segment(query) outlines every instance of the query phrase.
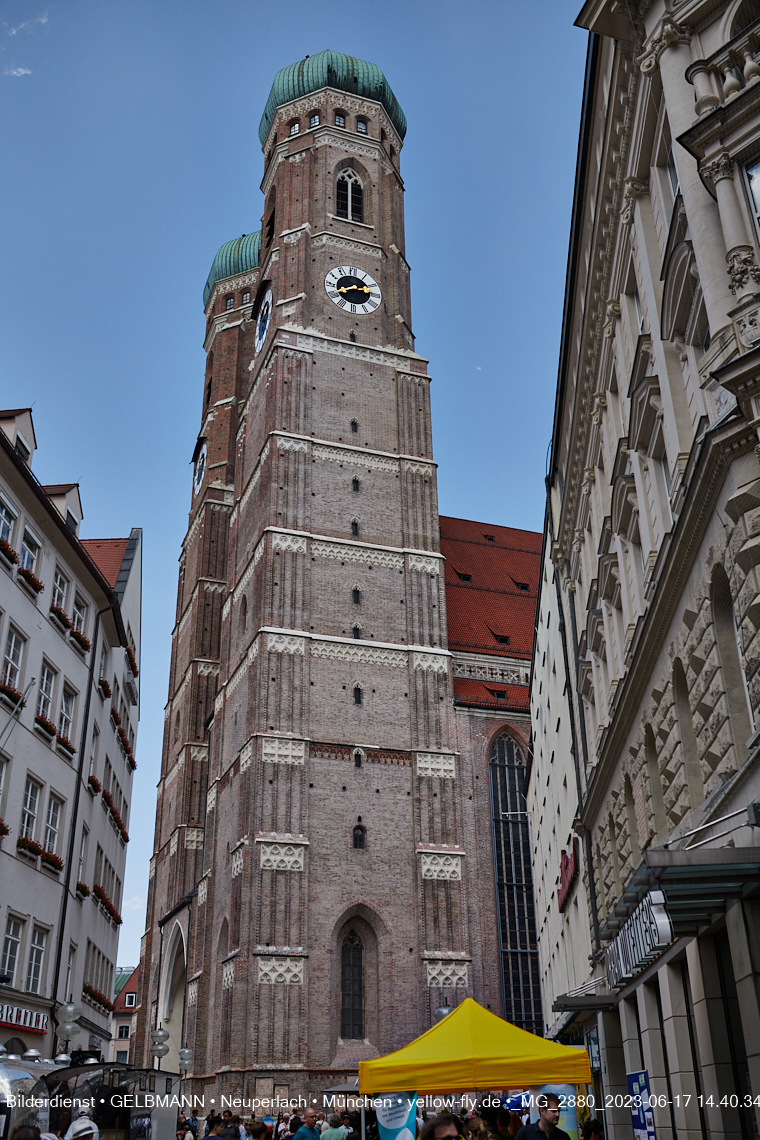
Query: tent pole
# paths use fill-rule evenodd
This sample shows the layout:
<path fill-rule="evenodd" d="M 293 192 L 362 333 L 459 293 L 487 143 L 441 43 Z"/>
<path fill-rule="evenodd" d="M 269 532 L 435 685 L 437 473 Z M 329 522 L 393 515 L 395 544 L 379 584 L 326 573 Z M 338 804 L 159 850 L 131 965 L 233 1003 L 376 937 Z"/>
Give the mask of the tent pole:
<path fill-rule="evenodd" d="M 364 1098 L 362 1098 L 361 1109 L 361 1140 L 366 1140 L 365 1113 Z"/>

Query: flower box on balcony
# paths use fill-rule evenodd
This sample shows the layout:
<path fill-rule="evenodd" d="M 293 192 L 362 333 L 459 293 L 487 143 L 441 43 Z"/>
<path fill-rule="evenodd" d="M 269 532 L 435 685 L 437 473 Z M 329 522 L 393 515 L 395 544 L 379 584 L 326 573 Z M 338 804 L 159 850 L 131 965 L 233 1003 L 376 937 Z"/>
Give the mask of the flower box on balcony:
<path fill-rule="evenodd" d="M 105 677 L 101 677 L 98 682 L 98 688 L 103 698 L 110 698 L 112 694 L 112 691 L 109 683 Z"/>
<path fill-rule="evenodd" d="M 138 669 L 134 653 L 131 647 L 126 647 L 125 652 L 129 667 L 134 677 L 138 677 Z"/>
<path fill-rule="evenodd" d="M 35 716 L 34 723 L 36 729 L 49 741 L 57 737 L 57 733 L 56 725 L 42 714 Z"/>
<path fill-rule="evenodd" d="M 54 604 L 50 606 L 49 615 L 55 625 L 63 631 L 69 631 L 71 628 L 71 622 L 67 614 L 58 606 Z"/>
<path fill-rule="evenodd" d="M 114 1007 L 113 1004 L 104 994 L 88 983 L 83 983 L 82 996 L 91 1002 L 101 1007 L 108 1012 L 112 1012 Z"/>
<path fill-rule="evenodd" d="M 0 699 L 8 708 L 14 708 L 20 703 L 21 709 L 26 705 L 23 700 L 22 693 L 12 686 L 0 681 Z"/>
<path fill-rule="evenodd" d="M 89 887 L 83 882 L 79 881 L 76 885 L 76 893 L 78 897 L 82 899 L 86 899 L 91 894 Z"/>
<path fill-rule="evenodd" d="M 0 538 L 0 559 L 9 569 L 19 562 L 19 558 L 18 554 L 13 548 L 7 540 Z"/>
<path fill-rule="evenodd" d="M 40 857 L 42 866 L 59 874 L 63 868 L 64 863 L 60 856 L 53 852 L 43 850 Z"/>
<path fill-rule="evenodd" d="M 35 841 L 22 836 L 18 836 L 16 843 L 18 853 L 35 860 L 42 855 L 43 850 L 40 844 Z"/>
<path fill-rule="evenodd" d="M 77 647 L 82 653 L 88 653 L 91 649 L 91 642 L 84 634 L 72 628 L 70 631 L 70 637 Z"/>
<path fill-rule="evenodd" d="M 114 705 L 112 705 L 111 710 L 111 719 L 115 727 L 117 728 L 122 726 L 122 723 L 120 715 L 118 711 Z"/>
<path fill-rule="evenodd" d="M 136 770 L 137 766 L 134 756 L 130 754 L 127 758 L 128 768 L 133 772 Z"/>
<path fill-rule="evenodd" d="M 57 748 L 69 758 L 74 756 L 76 752 L 76 748 L 69 739 L 69 738 L 58 733 L 57 738 Z"/>
<path fill-rule="evenodd" d="M 90 793 L 94 796 L 101 792 L 102 786 L 99 780 L 92 774 L 90 774 L 87 779 L 87 786 Z"/>
<path fill-rule="evenodd" d="M 19 568 L 17 571 L 17 580 L 35 599 L 44 589 L 44 585 L 36 576 L 33 572 L 25 568 Z"/>
<path fill-rule="evenodd" d="M 113 922 L 117 925 L 122 925 L 122 918 L 103 888 L 100 884 L 94 884 L 92 892 L 94 897 Z"/>
<path fill-rule="evenodd" d="M 11 831 L 10 827 L 5 823 L 4 819 L 0 818 L 0 839 L 7 837 Z"/>

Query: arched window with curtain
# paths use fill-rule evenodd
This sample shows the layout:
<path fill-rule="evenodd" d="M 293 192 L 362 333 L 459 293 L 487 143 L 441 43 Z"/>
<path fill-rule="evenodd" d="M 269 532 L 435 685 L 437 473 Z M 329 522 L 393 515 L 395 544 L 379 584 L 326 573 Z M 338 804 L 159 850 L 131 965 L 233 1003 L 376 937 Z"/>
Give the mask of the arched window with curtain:
<path fill-rule="evenodd" d="M 543 1035 L 543 1020 L 540 993 L 540 979 L 532 880 L 530 838 L 525 799 L 521 790 L 525 774 L 525 755 L 509 732 L 502 732 L 492 743 L 489 758 L 489 772 L 494 859 L 497 897 L 505 1018 L 520 1028 L 539 1035 Z"/>
<path fill-rule="evenodd" d="M 348 168 L 339 174 L 336 186 L 336 213 L 338 217 L 362 223 L 364 219 L 363 186 L 358 174 L 352 169 Z"/>
<path fill-rule="evenodd" d="M 730 583 L 724 567 L 718 563 L 713 570 L 711 589 L 712 616 L 732 735 L 734 742 L 737 768 L 743 764 L 747 757 L 746 745 L 753 732 L 744 673 L 740 656 Z"/>
<path fill-rule="evenodd" d="M 661 778 L 654 735 L 651 725 L 645 725 L 645 749 L 646 763 L 650 794 L 654 819 L 655 839 L 661 839 L 667 831 L 667 824 Z"/>
<path fill-rule="evenodd" d="M 349 930 L 343 940 L 341 948 L 341 1038 L 346 1039 L 364 1039 L 364 946 L 361 938 L 355 930 Z"/>

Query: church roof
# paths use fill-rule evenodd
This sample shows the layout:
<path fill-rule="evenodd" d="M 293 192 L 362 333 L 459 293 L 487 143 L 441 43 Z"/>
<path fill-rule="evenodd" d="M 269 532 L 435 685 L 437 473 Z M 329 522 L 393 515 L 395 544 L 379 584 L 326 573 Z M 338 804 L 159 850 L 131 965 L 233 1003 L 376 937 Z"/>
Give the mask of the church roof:
<path fill-rule="evenodd" d="M 327 50 L 281 69 L 275 77 L 259 127 L 259 137 L 263 147 L 278 107 L 298 98 L 327 87 L 381 102 L 402 139 L 405 135 L 407 127 L 406 118 L 381 69 L 374 64 L 337 52 Z"/>
<path fill-rule="evenodd" d="M 224 243 L 219 249 L 213 262 L 203 293 L 203 303 L 205 308 L 216 281 L 247 271 L 258 266 L 261 241 L 261 230 Z"/>
<path fill-rule="evenodd" d="M 441 551 L 445 558 L 445 578 L 449 648 L 453 651 L 480 653 L 529 660 L 532 650 L 542 537 L 541 533 L 440 516 Z"/>

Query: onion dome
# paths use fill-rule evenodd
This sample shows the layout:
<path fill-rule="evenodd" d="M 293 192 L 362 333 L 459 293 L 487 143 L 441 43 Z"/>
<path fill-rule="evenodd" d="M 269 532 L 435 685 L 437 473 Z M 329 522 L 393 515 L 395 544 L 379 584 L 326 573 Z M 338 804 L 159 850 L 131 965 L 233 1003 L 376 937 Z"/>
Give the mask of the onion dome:
<path fill-rule="evenodd" d="M 203 293 L 204 309 L 217 281 L 258 267 L 261 241 L 261 230 L 227 242 L 220 247 L 214 259 Z"/>
<path fill-rule="evenodd" d="M 383 73 L 377 65 L 337 52 L 327 50 L 281 69 L 275 77 L 259 127 L 259 137 L 263 147 L 278 107 L 298 98 L 328 87 L 380 102 L 385 108 L 400 137 L 404 138 L 407 127 L 406 118 Z"/>

